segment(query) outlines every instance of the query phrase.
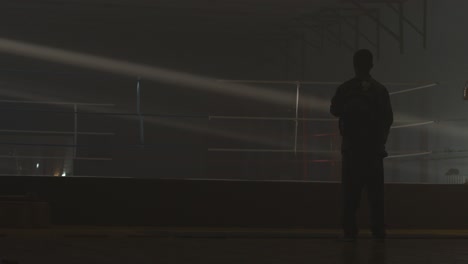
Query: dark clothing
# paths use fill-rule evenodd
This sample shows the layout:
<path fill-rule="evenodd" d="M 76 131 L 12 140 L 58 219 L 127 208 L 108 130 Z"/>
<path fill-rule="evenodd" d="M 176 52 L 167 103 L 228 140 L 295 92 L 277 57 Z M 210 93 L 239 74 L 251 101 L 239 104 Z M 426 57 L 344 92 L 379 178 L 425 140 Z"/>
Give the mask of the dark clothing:
<path fill-rule="evenodd" d="M 367 189 L 371 220 L 371 231 L 375 237 L 385 237 L 384 218 L 384 178 L 383 159 L 386 155 L 385 146 L 390 128 L 393 122 L 393 114 L 388 92 L 384 86 L 369 76 L 365 78 L 354 78 L 339 86 L 332 100 L 330 111 L 335 116 L 340 118 L 339 122 L 340 132 L 342 136 L 342 181 L 343 191 L 342 218 L 345 237 L 357 237 L 358 229 L 355 216 L 359 206 L 363 187 Z M 362 97 L 361 102 L 357 103 L 356 97 Z M 361 107 L 354 105 L 361 104 Z"/>
<path fill-rule="evenodd" d="M 372 152 L 378 155 L 384 155 L 385 145 L 393 119 L 393 114 L 388 92 L 386 88 L 381 84 L 370 77 L 364 78 L 354 78 L 346 82 L 339 86 L 332 100 L 330 111 L 333 115 L 340 118 L 339 122 L 340 126 L 340 132 L 343 138 L 342 147 L 343 152 L 348 150 L 361 151 L 367 153 Z M 347 112 L 350 99 L 362 94 L 370 100 L 372 104 L 368 118 L 363 120 L 348 120 L 352 118 L 347 116 Z M 350 123 L 355 123 L 351 125 L 353 126 L 368 130 L 360 134 L 354 133 L 348 133 L 344 128 Z"/>
<path fill-rule="evenodd" d="M 342 207 L 342 222 L 345 235 L 349 237 L 356 237 L 358 233 L 358 229 L 356 219 L 356 213 L 359 208 L 363 188 L 367 189 L 367 198 L 369 203 L 371 227 L 372 234 L 376 237 L 380 237 L 385 235 L 384 218 L 384 179 L 383 158 L 375 155 L 364 155 L 348 152 L 342 156 Z"/>

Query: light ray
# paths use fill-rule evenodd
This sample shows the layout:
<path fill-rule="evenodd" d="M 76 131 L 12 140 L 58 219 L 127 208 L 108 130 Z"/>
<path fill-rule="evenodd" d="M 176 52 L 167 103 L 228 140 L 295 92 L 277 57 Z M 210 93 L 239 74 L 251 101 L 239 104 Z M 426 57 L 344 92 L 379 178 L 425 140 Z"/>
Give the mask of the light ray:
<path fill-rule="evenodd" d="M 220 82 L 216 79 L 150 66 L 134 63 L 82 53 L 55 48 L 48 47 L 2 38 L 0 38 L 0 52 L 1 52 L 58 63 L 111 73 L 124 75 L 133 77 L 138 76 L 142 78 L 154 81 L 194 88 L 211 92 L 252 98 L 290 106 L 294 103 L 289 100 L 291 93 L 284 91 L 275 91 L 259 87 L 240 84 L 236 83 Z M 310 106 L 321 110 L 328 109 L 328 102 L 314 97 L 304 98 L 308 102 Z"/>
<path fill-rule="evenodd" d="M 145 117 L 145 124 L 149 124 L 162 126 L 191 131 L 193 132 L 206 134 L 214 136 L 220 136 L 224 138 L 254 143 L 263 144 L 270 146 L 278 146 L 278 140 L 270 139 L 260 135 L 256 135 L 223 129 L 187 123 L 183 120 L 172 118 L 157 118 Z M 62 101 L 61 99 L 48 96 L 43 96 L 35 94 L 33 95 L 15 90 L 16 89 L 0 89 L 0 95 L 17 98 L 23 100 L 33 101 L 54 102 Z M 102 108 L 91 105 L 81 105 L 79 109 L 91 112 L 105 112 Z M 138 120 L 133 116 L 119 116 L 120 119 L 127 120 Z M 64 105 L 62 106 L 65 108 L 68 106 Z M 74 113 L 71 110 L 70 115 Z"/>

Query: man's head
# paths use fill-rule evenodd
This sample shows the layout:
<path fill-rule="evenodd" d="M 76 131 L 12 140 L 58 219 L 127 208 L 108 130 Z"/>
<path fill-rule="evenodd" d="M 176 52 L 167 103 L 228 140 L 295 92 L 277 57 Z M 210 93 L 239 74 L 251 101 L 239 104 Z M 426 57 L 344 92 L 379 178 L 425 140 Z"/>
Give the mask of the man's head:
<path fill-rule="evenodd" d="M 369 73 L 373 66 L 373 56 L 371 52 L 367 49 L 362 49 L 357 51 L 354 55 L 353 59 L 354 67 L 356 74 L 360 75 L 361 74 L 369 74 Z"/>

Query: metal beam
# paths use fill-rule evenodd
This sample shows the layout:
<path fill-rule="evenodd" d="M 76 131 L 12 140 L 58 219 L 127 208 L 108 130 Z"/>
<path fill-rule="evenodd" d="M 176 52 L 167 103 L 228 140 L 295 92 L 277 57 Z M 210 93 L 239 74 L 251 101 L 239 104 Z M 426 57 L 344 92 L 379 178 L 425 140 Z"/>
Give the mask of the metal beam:
<path fill-rule="evenodd" d="M 414 31 L 422 37 L 423 41 L 423 47 L 427 49 L 427 10 L 428 0 L 422 0 L 422 9 L 423 15 L 422 28 L 419 27 L 408 18 L 404 13 L 404 5 L 406 1 L 397 1 L 381 0 L 371 1 L 374 3 L 384 3 L 392 10 L 398 15 L 399 27 L 398 34 L 389 28 L 384 24 L 378 18 L 373 15 L 372 16 L 362 4 L 369 3 L 369 1 L 364 2 L 355 0 L 348 1 L 364 12 L 364 15 L 375 21 L 383 29 L 399 42 L 400 50 L 401 53 L 404 53 L 405 34 L 404 29 L 404 24 L 408 24 Z"/>
<path fill-rule="evenodd" d="M 380 25 L 380 27 L 390 35 L 396 40 L 400 42 L 401 41 L 401 37 L 396 33 L 371 14 L 371 12 L 358 2 L 354 0 L 351 0 L 349 1 L 364 13 L 362 14 L 368 17 L 376 23 Z"/>
<path fill-rule="evenodd" d="M 398 7 L 399 23 L 400 44 L 400 52 L 403 53 L 404 53 L 404 15 L 404 7 L 403 3 L 398 3 Z"/>
<path fill-rule="evenodd" d="M 365 40 L 376 49 L 376 57 L 378 61 L 380 58 L 381 43 L 380 38 L 380 28 L 381 26 L 379 9 L 373 8 L 372 9 L 366 8 L 364 11 L 360 9 L 354 8 L 327 8 L 325 12 L 321 12 L 322 14 L 325 13 L 327 14 L 327 18 L 335 18 L 339 22 L 340 30 L 340 36 L 338 37 L 341 44 L 342 38 L 342 29 L 341 27 L 343 23 L 345 24 L 355 31 L 355 48 L 345 42 L 347 47 L 352 51 L 353 51 L 359 48 L 359 41 L 361 37 Z M 366 15 L 367 12 L 371 12 L 375 13 L 376 25 L 376 32 L 375 41 L 371 40 L 370 37 L 360 30 L 358 18 L 359 16 Z M 358 12 L 353 12 L 356 14 L 346 16 L 342 14 L 342 11 L 360 11 Z M 351 23 L 350 19 L 354 19 L 355 21 Z M 333 33 L 328 29 L 327 27 L 328 33 Z M 332 12 L 333 14 L 332 16 L 328 15 Z"/>
<path fill-rule="evenodd" d="M 321 30 L 319 30 L 315 27 L 319 27 L 316 25 L 311 25 L 305 22 L 301 19 L 297 19 L 296 21 L 298 21 L 302 25 L 308 29 L 309 29 L 321 37 L 322 37 L 322 43 L 325 36 L 326 31 L 328 34 L 328 39 L 333 42 L 337 45 L 339 46 L 343 45 L 347 47 L 350 51 L 354 51 L 350 44 L 342 39 L 341 35 L 335 35 L 335 33 L 329 29 L 330 24 L 322 24 L 321 26 Z M 323 42 L 322 45 L 323 47 Z"/>
<path fill-rule="evenodd" d="M 305 29 L 309 29 L 310 31 L 308 32 L 311 32 L 320 37 L 320 40 L 321 38 L 320 44 L 316 44 L 316 45 L 312 42 L 308 41 L 304 36 L 304 35 L 301 37 L 304 42 L 310 46 L 315 48 L 321 51 L 322 50 L 324 45 L 323 44 L 324 34 L 323 29 L 321 30 L 319 30 L 314 27 L 307 24 L 302 21 L 299 20 L 299 21 Z"/>
<path fill-rule="evenodd" d="M 424 36 L 424 32 L 420 29 L 411 21 L 405 16 L 403 16 L 403 20 L 409 25 L 419 34 L 422 36 Z M 399 9 L 394 6 L 393 4 L 389 3 L 387 3 L 387 6 L 391 9 L 396 13 L 398 14 L 400 13 Z"/>
<path fill-rule="evenodd" d="M 423 46 L 426 50 L 427 46 L 427 3 L 428 5 L 427 0 L 423 0 Z"/>
<path fill-rule="evenodd" d="M 301 41 L 309 46 L 318 50 L 322 50 L 322 47 L 319 45 L 314 44 L 314 43 L 309 41 L 302 36 L 294 36 L 294 38 L 301 40 Z"/>
<path fill-rule="evenodd" d="M 297 19 L 293 19 L 292 22 L 298 22 L 301 26 L 307 28 L 305 29 L 309 29 L 315 33 L 315 34 L 320 35 L 321 38 L 323 38 L 322 34 L 317 30 L 315 25 L 310 25 L 301 20 L 303 19 L 295 18 Z M 319 44 L 315 44 L 309 41 L 302 35 L 300 36 L 296 35 L 295 38 L 300 38 L 301 42 L 302 41 L 309 46 L 318 50 L 322 50 L 323 46 L 324 45 Z"/>
<path fill-rule="evenodd" d="M 326 26 L 325 25 L 323 29 L 327 32 L 329 36 L 333 37 L 337 42 L 339 46 L 341 46 L 343 45 L 351 51 L 355 51 L 354 50 L 351 45 L 342 38 L 340 34 L 337 36 L 331 29 Z"/>
<path fill-rule="evenodd" d="M 140 131 L 139 129 L 140 135 L 140 143 L 143 147 L 145 143 L 144 128 L 144 116 L 142 115 L 141 106 L 141 87 L 140 83 L 141 79 L 139 76 L 137 80 L 136 91 L 136 107 L 137 113 L 139 117 L 139 125 Z"/>
<path fill-rule="evenodd" d="M 353 18 L 356 20 L 354 23 L 349 22 L 348 18 L 343 15 L 339 13 L 339 10 L 359 10 L 361 14 L 363 12 L 359 9 L 353 8 L 349 9 L 339 8 L 327 8 L 319 12 L 314 16 L 307 16 L 300 19 L 295 20 L 300 23 L 307 28 L 313 31 L 317 34 L 322 36 L 322 43 L 325 37 L 325 36 L 334 43 L 341 47 L 344 46 L 350 50 L 350 51 L 354 51 L 359 48 L 359 41 L 361 37 L 371 44 L 372 46 L 377 48 L 378 44 L 370 39 L 369 37 L 360 30 L 359 23 L 359 15 L 353 15 L 348 17 Z M 342 22 L 344 22 L 349 26 L 356 31 L 355 42 L 355 48 L 351 45 L 342 38 Z M 340 32 L 338 36 L 328 27 L 335 24 L 340 25 Z M 326 18 L 334 19 L 339 23 L 326 23 L 320 20 L 324 14 L 328 16 Z M 311 19 L 315 23 L 312 25 L 307 23 L 302 19 Z M 320 24 L 322 27 L 321 33 L 317 28 Z M 370 9 L 365 11 L 376 10 L 374 9 Z"/>
<path fill-rule="evenodd" d="M 349 22 L 348 17 L 346 17 L 339 13 L 340 12 L 336 9 L 335 9 L 331 11 L 334 12 L 340 22 L 345 22 L 346 24 L 347 25 L 353 29 L 358 31 L 359 36 L 363 38 L 367 41 L 373 46 L 376 47 L 377 44 L 370 40 L 368 36 L 361 31 L 359 29 L 356 24 L 357 23 L 353 23 Z M 376 9 L 372 9 L 372 10 L 377 11 Z M 353 16 L 354 19 L 357 16 Z"/>
<path fill-rule="evenodd" d="M 370 44 L 375 47 L 377 47 L 377 43 L 373 42 L 368 36 L 361 31 L 360 32 L 360 27 L 356 27 L 358 26 L 354 23 L 354 24 L 348 21 L 346 17 L 345 19 L 344 16 L 342 20 L 347 25 L 356 31 L 358 32 L 356 32 L 359 36 L 360 37 L 364 39 Z"/>
<path fill-rule="evenodd" d="M 366 34 L 361 31 L 359 26 L 357 22 L 353 23 L 349 21 L 348 17 L 346 17 L 340 13 L 341 8 L 334 8 L 332 9 L 328 9 L 331 13 L 332 11 L 338 20 L 339 20 L 340 24 L 340 37 L 341 35 L 341 25 L 344 23 L 355 31 L 356 36 L 354 37 L 356 38 L 355 49 L 358 49 L 359 44 L 358 41 L 359 38 L 363 38 L 365 40 L 375 48 L 377 49 L 376 54 L 377 60 L 380 59 L 380 26 L 376 23 L 377 24 L 376 33 L 376 40 L 375 42 L 370 39 Z M 376 13 L 377 20 L 380 20 L 378 9 L 372 9 L 372 11 Z M 348 47 L 351 51 L 355 51 L 354 50 L 349 44 Z M 355 18 L 359 16 L 354 16 L 351 18 Z M 357 9 L 353 9 L 351 10 L 355 10 Z"/>

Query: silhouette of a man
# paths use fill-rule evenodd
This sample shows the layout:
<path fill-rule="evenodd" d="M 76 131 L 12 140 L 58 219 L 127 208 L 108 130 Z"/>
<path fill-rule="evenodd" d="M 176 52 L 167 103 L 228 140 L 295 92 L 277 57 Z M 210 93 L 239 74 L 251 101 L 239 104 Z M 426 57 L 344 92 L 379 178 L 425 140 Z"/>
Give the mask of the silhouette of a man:
<path fill-rule="evenodd" d="M 386 237 L 384 218 L 384 179 L 383 158 L 387 156 L 385 146 L 390 128 L 393 122 L 393 113 L 388 92 L 384 86 L 371 77 L 370 72 L 373 66 L 373 54 L 368 50 L 364 49 L 356 52 L 353 59 L 355 72 L 355 77 L 339 86 L 331 102 L 330 112 L 339 119 L 339 127 L 342 138 L 342 185 L 343 189 L 342 216 L 343 231 L 345 239 L 356 239 L 359 231 L 356 220 L 356 213 L 359 207 L 362 189 L 367 189 L 371 221 L 371 230 L 374 238 L 382 239 Z"/>

